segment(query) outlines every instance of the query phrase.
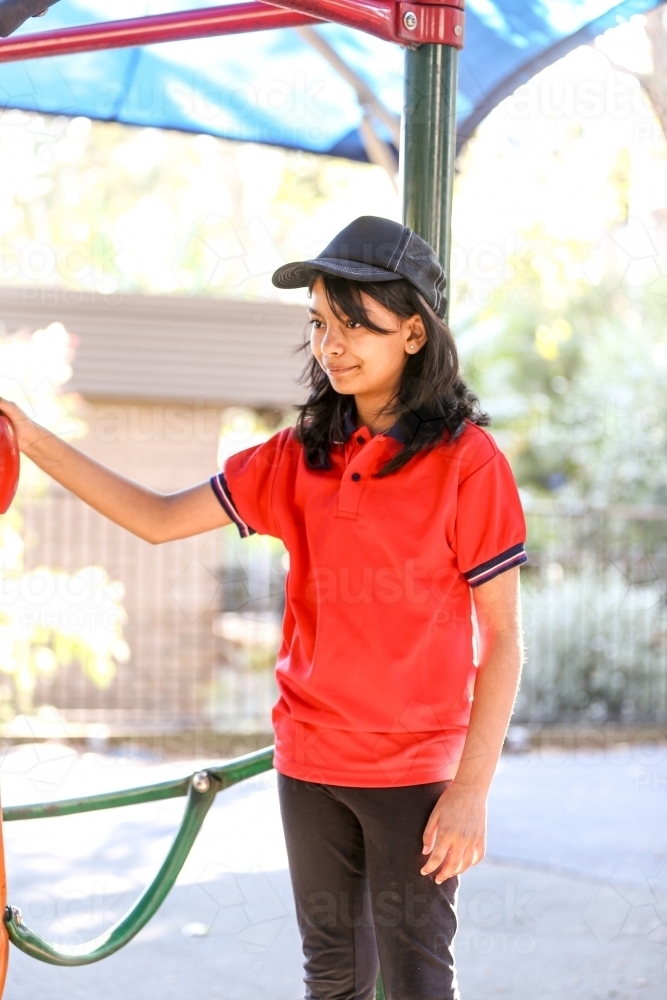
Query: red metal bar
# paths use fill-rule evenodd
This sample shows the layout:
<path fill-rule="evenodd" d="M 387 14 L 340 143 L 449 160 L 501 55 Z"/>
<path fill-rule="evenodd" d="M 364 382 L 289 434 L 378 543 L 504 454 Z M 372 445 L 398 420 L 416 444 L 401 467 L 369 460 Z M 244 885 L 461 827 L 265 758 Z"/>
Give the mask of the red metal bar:
<path fill-rule="evenodd" d="M 411 45 L 430 43 L 446 44 L 458 49 L 463 47 L 464 9 L 464 0 L 422 0 L 418 4 L 393 0 L 279 0 L 281 7 L 304 12 L 316 17 L 367 32 L 388 41 Z"/>
<path fill-rule="evenodd" d="M 246 32 L 298 26 L 317 23 L 321 20 L 310 15 L 253 0 L 249 2 L 234 5 L 100 23 L 25 35 L 0 42 L 0 62 L 5 62 L 98 50 Z"/>
<path fill-rule="evenodd" d="M 394 0 L 331 0 L 279 0 L 280 7 L 296 10 L 326 20 L 364 31 L 389 41 L 396 41 L 394 30 L 397 4 Z"/>
<path fill-rule="evenodd" d="M 280 0 L 280 5 L 253 1 L 234 5 L 100 23 L 26 35 L 0 42 L 0 62 L 5 62 L 99 50 L 304 25 L 331 21 L 367 32 L 388 41 L 411 45 L 430 43 L 446 44 L 460 49 L 463 44 L 463 0 L 448 0 L 447 4 L 432 0 L 414 3 L 392 0 Z"/>

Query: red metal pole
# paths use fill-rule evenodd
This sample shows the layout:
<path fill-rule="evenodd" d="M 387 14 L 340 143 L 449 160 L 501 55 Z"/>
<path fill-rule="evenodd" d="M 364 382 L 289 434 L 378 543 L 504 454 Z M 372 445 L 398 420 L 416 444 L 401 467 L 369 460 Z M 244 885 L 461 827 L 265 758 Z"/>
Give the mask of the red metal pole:
<path fill-rule="evenodd" d="M 367 32 L 385 40 L 412 47 L 426 43 L 446 44 L 458 49 L 463 47 L 464 0 L 400 0 L 271 0 L 283 7 L 301 11 L 322 19 Z"/>
<path fill-rule="evenodd" d="M 21 36 L 0 42 L 0 62 L 5 62 L 104 49 L 128 47 L 146 44 L 322 23 L 322 19 L 303 13 L 259 2 L 248 2 L 233 5 L 80 26 Z"/>
<path fill-rule="evenodd" d="M 280 5 L 254 1 L 234 5 L 106 22 L 21 36 L 0 43 L 0 63 L 81 52 L 305 25 L 331 21 L 372 34 L 385 40 L 411 46 L 427 43 L 447 44 L 459 49 L 463 43 L 463 0 L 448 0 L 444 3 L 428 0 L 412 3 L 407 0 L 281 0 Z"/>
<path fill-rule="evenodd" d="M 393 0 L 340 0 L 279 0 L 281 7 L 302 11 L 319 18 L 364 31 L 389 41 L 397 41 L 394 29 L 398 4 Z"/>

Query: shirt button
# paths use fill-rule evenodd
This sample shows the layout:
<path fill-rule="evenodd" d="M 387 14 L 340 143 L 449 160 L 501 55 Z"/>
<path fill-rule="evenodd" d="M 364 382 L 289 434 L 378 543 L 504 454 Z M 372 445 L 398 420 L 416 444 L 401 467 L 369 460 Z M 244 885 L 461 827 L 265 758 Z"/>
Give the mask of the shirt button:
<path fill-rule="evenodd" d="M 358 444 L 364 444 L 365 440 L 363 436 L 359 435 L 360 436 L 357 436 L 356 440 Z"/>
<path fill-rule="evenodd" d="M 351 475 L 351 479 L 356 482 L 358 482 L 361 478 L 361 477 L 360 473 L 356 472 Z"/>

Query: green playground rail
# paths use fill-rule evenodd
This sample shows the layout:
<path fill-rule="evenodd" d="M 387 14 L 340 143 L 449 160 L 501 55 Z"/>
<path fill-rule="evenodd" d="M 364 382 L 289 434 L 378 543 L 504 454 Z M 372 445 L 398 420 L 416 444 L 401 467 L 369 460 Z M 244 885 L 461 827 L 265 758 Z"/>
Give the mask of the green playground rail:
<path fill-rule="evenodd" d="M 67 800 L 10 807 L 3 810 L 4 822 L 11 821 L 61 816 L 187 796 L 187 800 L 181 824 L 170 849 L 156 876 L 128 912 L 111 927 L 93 940 L 82 944 L 58 947 L 44 940 L 24 923 L 19 909 L 8 905 L 5 912 L 5 923 L 9 938 L 15 946 L 35 959 L 57 966 L 80 966 L 100 961 L 122 948 L 141 930 L 157 911 L 175 883 L 207 814 L 218 792 L 250 777 L 271 769 L 273 765 L 273 746 L 224 763 L 209 765 L 189 776 L 120 791 Z"/>

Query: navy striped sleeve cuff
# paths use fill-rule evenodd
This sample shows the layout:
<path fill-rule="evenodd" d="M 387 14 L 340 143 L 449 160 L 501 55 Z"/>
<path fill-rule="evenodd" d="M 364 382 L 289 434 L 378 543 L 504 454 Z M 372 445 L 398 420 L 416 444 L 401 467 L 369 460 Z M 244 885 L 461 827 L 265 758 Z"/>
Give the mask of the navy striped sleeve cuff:
<path fill-rule="evenodd" d="M 470 586 L 474 588 L 513 567 L 522 565 L 529 560 L 523 543 L 519 543 L 490 560 L 463 574 Z"/>
<path fill-rule="evenodd" d="M 240 536 L 244 538 L 256 533 L 255 530 L 245 523 L 236 509 L 224 474 L 221 472 L 211 478 L 210 482 L 214 493 L 223 508 L 233 523 L 237 526 Z"/>

